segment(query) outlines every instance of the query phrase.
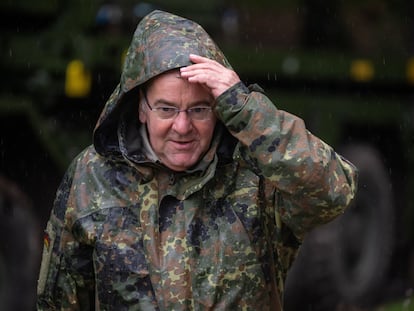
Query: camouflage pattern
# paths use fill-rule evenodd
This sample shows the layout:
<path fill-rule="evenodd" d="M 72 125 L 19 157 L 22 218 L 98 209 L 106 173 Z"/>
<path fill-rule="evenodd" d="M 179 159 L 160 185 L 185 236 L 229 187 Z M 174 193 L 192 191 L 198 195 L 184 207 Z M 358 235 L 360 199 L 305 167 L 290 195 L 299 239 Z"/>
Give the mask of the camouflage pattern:
<path fill-rule="evenodd" d="M 141 148 L 142 144 L 138 131 L 136 87 L 161 72 L 188 64 L 188 52 L 195 52 L 226 63 L 222 54 L 198 25 L 164 12 L 154 11 L 139 24 L 129 51 L 121 82 L 108 101 L 95 129 L 94 144 L 83 151 L 71 164 L 59 188 L 46 230 L 47 234 L 38 286 L 38 310 L 92 310 L 282 310 L 284 280 L 306 232 L 319 225 L 328 222 L 344 211 L 356 193 L 357 169 L 321 140 L 309 133 L 301 119 L 278 109 L 257 87 L 247 88 L 240 82 L 217 98 L 216 113 L 220 120 L 209 152 L 200 160 L 208 164 L 206 169 L 177 173 L 147 159 Z M 168 49 L 156 42 L 168 42 Z"/>

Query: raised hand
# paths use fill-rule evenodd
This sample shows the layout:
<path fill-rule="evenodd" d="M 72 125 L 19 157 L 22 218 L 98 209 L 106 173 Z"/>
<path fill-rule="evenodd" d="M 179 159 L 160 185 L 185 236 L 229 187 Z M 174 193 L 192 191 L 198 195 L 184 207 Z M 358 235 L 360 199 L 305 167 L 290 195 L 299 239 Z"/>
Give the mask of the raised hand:
<path fill-rule="evenodd" d="M 236 72 L 228 68 L 213 60 L 194 54 L 190 54 L 190 60 L 195 64 L 180 68 L 181 76 L 182 78 L 186 78 L 190 83 L 199 83 L 207 87 L 215 99 L 228 89 L 240 81 L 240 79 Z"/>

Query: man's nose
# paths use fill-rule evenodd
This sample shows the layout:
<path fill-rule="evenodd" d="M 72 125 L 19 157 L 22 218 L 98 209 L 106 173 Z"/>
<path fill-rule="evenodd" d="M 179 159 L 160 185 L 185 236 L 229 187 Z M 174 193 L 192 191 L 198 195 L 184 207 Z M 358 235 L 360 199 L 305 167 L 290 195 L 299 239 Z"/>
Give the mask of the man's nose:
<path fill-rule="evenodd" d="M 180 111 L 176 117 L 175 118 L 173 124 L 173 128 L 176 132 L 181 134 L 185 134 L 191 131 L 193 127 L 192 121 L 187 111 Z"/>

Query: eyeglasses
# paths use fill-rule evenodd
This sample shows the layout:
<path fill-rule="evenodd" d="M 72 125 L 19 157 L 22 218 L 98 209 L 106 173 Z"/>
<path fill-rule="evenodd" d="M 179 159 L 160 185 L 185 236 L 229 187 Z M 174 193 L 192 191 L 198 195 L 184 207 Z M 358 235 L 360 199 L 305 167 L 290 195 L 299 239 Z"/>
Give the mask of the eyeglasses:
<path fill-rule="evenodd" d="M 193 120 L 197 120 L 201 121 L 210 119 L 211 117 L 212 107 L 194 107 L 182 110 L 175 107 L 169 106 L 151 107 L 148 101 L 147 96 L 145 91 L 144 93 L 144 98 L 147 105 L 150 110 L 156 114 L 158 118 L 167 120 L 168 119 L 173 119 L 178 116 L 179 112 L 186 112 L 189 118 Z"/>

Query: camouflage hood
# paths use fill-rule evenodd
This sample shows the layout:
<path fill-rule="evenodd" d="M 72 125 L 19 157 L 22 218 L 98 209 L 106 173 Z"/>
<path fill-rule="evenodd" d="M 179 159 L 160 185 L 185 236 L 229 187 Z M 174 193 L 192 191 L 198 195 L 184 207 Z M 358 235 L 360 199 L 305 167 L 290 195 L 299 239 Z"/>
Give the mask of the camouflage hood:
<path fill-rule="evenodd" d="M 103 155 L 118 153 L 126 154 L 130 158 L 138 162 L 144 161 L 145 157 L 140 152 L 141 143 L 137 130 L 140 126 L 138 118 L 139 86 L 156 76 L 169 70 L 190 65 L 189 54 L 193 53 L 213 59 L 226 66 L 231 67 L 222 52 L 211 38 L 201 26 L 190 20 L 165 12 L 156 10 L 144 17 L 138 25 L 128 50 L 121 76 L 120 82 L 108 100 L 101 114 L 94 131 L 94 144 L 97 152 Z"/>

